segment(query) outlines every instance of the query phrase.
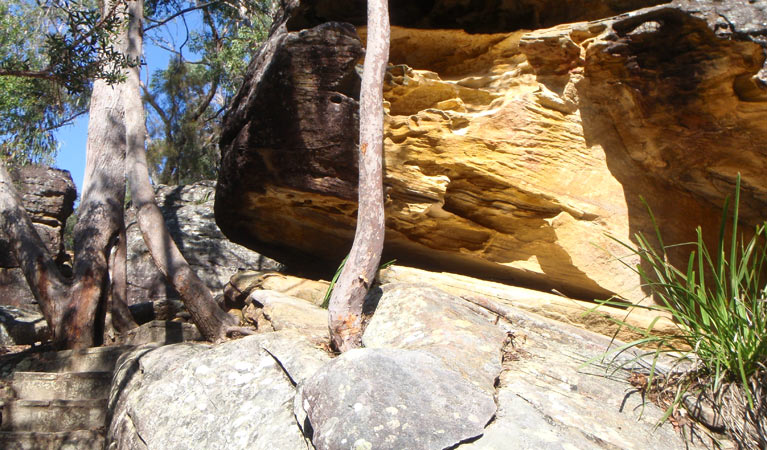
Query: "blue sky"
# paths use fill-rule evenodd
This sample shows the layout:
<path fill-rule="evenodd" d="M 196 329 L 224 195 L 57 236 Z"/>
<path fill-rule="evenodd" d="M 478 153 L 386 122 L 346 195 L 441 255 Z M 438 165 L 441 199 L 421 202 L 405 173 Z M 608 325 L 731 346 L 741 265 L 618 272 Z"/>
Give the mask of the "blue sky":
<path fill-rule="evenodd" d="M 73 124 L 60 128 L 56 134 L 60 146 L 56 156 L 55 166 L 70 172 L 77 188 L 78 197 L 81 192 L 85 164 L 88 118 L 87 114 L 77 119 Z M 147 80 L 147 74 L 166 67 L 172 53 L 152 44 L 149 39 L 145 39 L 144 57 L 146 65 L 142 67 L 141 77 L 145 84 Z M 184 40 L 185 29 L 179 22 L 179 18 L 161 29 L 165 38 L 175 43 Z M 187 15 L 186 20 L 190 30 L 202 24 L 199 15 L 193 13 Z M 186 49 L 184 53 L 187 58 L 194 58 L 194 54 Z"/>

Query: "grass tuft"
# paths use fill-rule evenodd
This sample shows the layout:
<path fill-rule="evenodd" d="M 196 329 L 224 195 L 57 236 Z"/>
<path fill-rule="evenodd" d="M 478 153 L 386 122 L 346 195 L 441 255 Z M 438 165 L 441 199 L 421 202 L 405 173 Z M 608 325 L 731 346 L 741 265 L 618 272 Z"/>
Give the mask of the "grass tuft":
<path fill-rule="evenodd" d="M 675 378 L 682 381 L 675 386 L 676 393 L 664 419 L 677 409 L 688 390 L 705 391 L 720 401 L 715 406 L 723 416 L 739 417 L 732 423 L 752 422 L 751 432 L 739 433 L 734 430 L 728 430 L 739 443 L 748 448 L 764 448 L 764 412 L 767 402 L 760 385 L 767 360 L 767 258 L 766 222 L 756 227 L 753 235 L 748 241 L 738 231 L 740 180 L 738 175 L 732 211 L 730 215 L 729 197 L 725 202 L 716 248 L 711 249 L 704 243 L 702 229 L 697 227 L 697 240 L 683 245 L 692 247 L 686 267 L 678 268 L 670 264 L 667 251 L 674 246 L 665 246 L 658 224 L 648 206 L 659 246 L 655 246 L 641 233 L 635 235 L 637 246 L 612 238 L 640 258 L 641 264 L 636 267 L 621 261 L 637 273 L 658 300 L 656 305 L 634 307 L 667 312 L 673 317 L 679 332 L 673 336 L 660 336 L 653 333 L 652 326 L 642 331 L 644 337 L 620 348 L 617 353 L 650 345 L 654 348 L 650 384 L 655 373 L 655 362 L 660 354 L 669 354 L 677 359 L 694 362 L 687 376 Z M 733 391 L 733 384 L 741 401 L 740 412 L 722 410 L 724 394 Z M 725 231 L 730 223 L 729 240 Z M 738 408 L 730 401 L 728 408 Z M 624 322 L 618 321 L 620 326 L 629 326 Z"/>

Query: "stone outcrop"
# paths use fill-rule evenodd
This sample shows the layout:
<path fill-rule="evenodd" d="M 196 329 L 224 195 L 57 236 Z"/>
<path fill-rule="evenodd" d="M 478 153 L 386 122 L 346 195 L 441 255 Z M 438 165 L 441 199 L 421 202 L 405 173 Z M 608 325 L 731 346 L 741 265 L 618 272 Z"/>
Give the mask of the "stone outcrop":
<path fill-rule="evenodd" d="M 649 6 L 661 4 L 665 0 L 568 0 L 564 2 L 556 0 L 519 0 L 511 2 L 502 2 L 483 0 L 469 2 L 457 0 L 430 0 L 414 2 L 409 0 L 390 0 L 389 5 L 392 25 L 404 27 L 426 29 L 463 29 L 471 33 L 494 33 L 523 28 L 536 28 L 549 27 L 564 23 L 598 19 Z M 312 27 L 328 21 L 348 22 L 356 26 L 366 26 L 366 15 L 365 2 L 356 0 L 322 0 L 314 1 L 282 0 L 287 30 L 294 31 Z"/>
<path fill-rule="evenodd" d="M 22 198 L 22 204 L 30 216 L 36 230 L 53 258 L 62 263 L 66 258 L 63 242 L 64 226 L 73 209 L 76 193 L 75 186 L 69 172 L 44 166 L 31 165 L 12 170 L 11 175 L 16 183 L 17 190 Z M 8 243 L 0 236 L 0 303 L 4 305 L 35 309 L 36 302 L 17 263 L 8 250 Z"/>
<path fill-rule="evenodd" d="M 293 414 L 293 400 L 296 385 L 330 358 L 325 352 L 316 348 L 294 331 L 253 336 L 214 347 L 204 344 L 179 344 L 161 347 L 154 345 L 140 347 L 120 359 L 110 395 L 110 408 L 113 416 L 107 438 L 108 445 L 123 449 L 163 448 L 167 449 L 195 447 L 209 449 L 310 449 Z M 278 355 L 286 353 L 286 345 L 292 358 L 283 357 L 289 364 L 281 365 Z"/>
<path fill-rule="evenodd" d="M 645 404 L 640 392 L 627 384 L 627 372 L 618 371 L 615 378 L 607 376 L 606 368 L 598 361 L 610 361 L 611 357 L 599 358 L 609 346 L 609 339 L 531 314 L 522 313 L 513 324 L 512 344 L 505 348 L 503 369 L 498 380 L 497 397 L 498 413 L 478 440 L 459 446 L 459 450 L 489 450 L 506 448 L 587 449 L 650 449 L 710 448 L 714 446 L 700 435 L 683 438 L 669 423 L 655 429 L 663 414 L 662 410 L 654 405 Z M 627 370 L 637 368 L 637 363 L 626 365 Z M 727 441 L 721 441 L 722 448 L 727 448 Z"/>
<path fill-rule="evenodd" d="M 612 343 L 609 338 L 510 307 L 512 321 L 426 284 L 383 283 L 379 307 L 362 339 L 370 346 L 332 358 L 316 337 L 313 322 L 294 323 L 277 332 L 263 327 L 260 334 L 216 346 L 195 343 L 139 347 L 119 360 L 110 395 L 109 443 L 124 449 L 187 448 L 190 441 L 203 448 L 335 449 L 340 448 L 428 449 L 571 448 L 655 448 L 660 449 L 705 448 L 700 441 L 689 442 L 668 423 L 655 427 L 663 411 L 651 403 L 642 405 L 642 395 L 628 384 L 629 370 L 647 371 L 639 362 L 629 363 L 608 376 L 602 364 L 584 365 L 587 360 L 597 361 Z M 309 301 L 257 289 L 251 295 L 254 302 L 290 304 L 297 309 L 302 301 L 309 312 L 315 308 Z M 660 357 L 656 369 L 668 370 L 665 359 Z M 636 355 L 623 351 L 623 364 Z"/>
<path fill-rule="evenodd" d="M 627 251 L 610 237 L 629 243 L 636 233 L 654 234 L 644 201 L 651 207 L 668 243 L 693 241 L 696 226 L 702 225 L 708 239 L 716 236 L 724 198 L 732 193 L 738 171 L 742 174 L 741 219 L 749 225 L 764 219 L 767 197 L 763 176 L 767 160 L 767 99 L 764 37 L 767 20 L 764 3 L 679 1 L 619 14 L 657 2 L 592 2 L 601 5 L 621 5 L 618 9 L 592 8 L 593 16 L 566 14 L 585 2 L 507 2 L 535 7 L 494 11 L 499 21 L 481 29 L 491 3 L 476 6 L 476 14 L 448 0 L 433 3 L 421 13 L 392 3 L 392 50 L 385 88 L 385 175 L 387 230 L 385 256 L 401 262 L 590 298 L 605 298 L 615 293 L 637 302 L 644 297 L 637 274 L 615 260 Z M 216 218 L 225 233 L 234 240 L 289 264 L 332 272 L 350 247 L 355 221 L 356 66 L 365 35 L 364 26 L 356 28 L 361 40 L 345 25 L 324 21 L 344 19 L 361 26 L 360 12 L 341 1 L 291 2 L 254 61 L 225 123 Z M 672 260 L 686 263 L 685 249 L 672 253 Z M 638 259 L 629 257 L 624 262 L 634 266 Z"/>
<path fill-rule="evenodd" d="M 203 181 L 183 186 L 172 186 L 160 185 L 156 187 L 156 199 L 171 235 L 190 265 L 201 279 L 213 292 L 214 296 L 221 295 L 230 278 L 240 269 L 267 270 L 279 270 L 282 266 L 273 260 L 229 241 L 218 228 L 213 217 L 213 207 L 215 183 L 211 181 Z M 179 298 L 172 286 L 166 282 L 164 276 L 158 271 L 144 242 L 132 208 L 126 213 L 126 221 L 128 241 L 128 303 L 133 304 L 151 301 L 156 302 Z"/>
<path fill-rule="evenodd" d="M 425 284 L 394 283 L 387 285 L 363 337 L 363 346 L 367 348 L 393 348 L 424 351 L 431 354 L 444 362 L 446 366 L 466 380 L 492 396 L 494 392 L 495 381 L 501 371 L 501 351 L 507 336 L 500 328 L 492 324 L 489 320 L 471 309 L 471 304 L 459 298 Z"/>
<path fill-rule="evenodd" d="M 317 450 L 381 448 L 392 449 L 439 449 L 450 448 L 462 441 L 480 435 L 495 412 L 493 398 L 462 378 L 438 358 L 428 353 L 411 350 L 373 349 L 363 348 L 349 351 L 331 361 L 308 380 L 303 390 L 303 404 L 314 430 L 312 442 Z"/>

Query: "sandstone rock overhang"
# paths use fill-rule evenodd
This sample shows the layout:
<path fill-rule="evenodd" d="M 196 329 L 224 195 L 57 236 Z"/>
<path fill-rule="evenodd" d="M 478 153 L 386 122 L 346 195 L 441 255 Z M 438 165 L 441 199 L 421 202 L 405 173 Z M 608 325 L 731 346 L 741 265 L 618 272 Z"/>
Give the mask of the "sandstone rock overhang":
<path fill-rule="evenodd" d="M 428 29 L 459 29 L 472 33 L 494 33 L 515 31 L 521 29 L 532 29 L 552 27 L 560 24 L 599 19 L 646 7 L 666 3 L 670 0 L 521 0 L 500 2 L 493 0 L 474 0 L 470 1 L 452 0 L 389 0 L 391 25 L 411 28 Z M 366 0 L 321 0 L 309 2 L 292 0 L 284 2 L 286 25 L 289 32 L 312 27 L 330 21 L 346 22 L 358 26 L 366 25 Z"/>
<path fill-rule="evenodd" d="M 740 216 L 749 225 L 763 220 L 767 206 L 767 183 L 763 182 L 767 159 L 767 99 L 764 37 L 767 33 L 767 9 L 762 3 L 678 1 L 607 18 L 526 31 L 472 34 L 462 30 L 393 28 L 390 64 L 384 89 L 386 116 L 385 152 L 387 211 L 386 258 L 397 257 L 400 262 L 559 291 L 578 297 L 603 298 L 615 293 L 636 301 L 642 298 L 639 277 L 614 259 L 627 253 L 606 234 L 628 243 L 636 233 L 654 234 L 644 201 L 652 208 L 668 243 L 690 242 L 700 224 L 712 239 L 717 233 L 723 199 L 732 192 L 738 172 L 744 177 Z M 356 210 L 357 69 L 366 30 L 332 22 L 293 32 L 285 24 L 305 13 L 319 21 L 335 16 L 317 13 L 320 2 L 291 2 L 255 59 L 226 119 L 221 144 L 223 157 L 216 203 L 217 223 L 228 237 L 298 269 L 318 269 L 330 275 L 351 246 Z M 684 264 L 685 249 L 671 256 Z M 578 2 L 560 2 L 564 9 Z"/>

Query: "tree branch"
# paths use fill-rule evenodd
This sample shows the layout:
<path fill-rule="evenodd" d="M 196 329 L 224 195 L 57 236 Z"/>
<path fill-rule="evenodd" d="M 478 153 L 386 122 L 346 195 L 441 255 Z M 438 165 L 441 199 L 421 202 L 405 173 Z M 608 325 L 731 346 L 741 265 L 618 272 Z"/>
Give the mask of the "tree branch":
<path fill-rule="evenodd" d="M 181 10 L 161 20 L 157 21 L 152 20 L 154 23 L 152 25 L 145 27 L 143 31 L 146 32 L 164 25 L 176 18 L 190 12 L 197 10 L 206 8 L 209 6 L 219 3 L 220 0 L 216 0 L 214 1 L 208 2 Z"/>
<path fill-rule="evenodd" d="M 41 79 L 51 81 L 60 81 L 59 77 L 54 74 L 50 69 L 50 67 L 37 71 L 20 70 L 8 69 L 0 69 L 0 76 L 11 76 L 29 78 Z"/>
<path fill-rule="evenodd" d="M 145 85 L 141 82 L 141 88 L 144 94 L 144 98 L 150 105 L 158 114 L 166 127 L 170 127 L 170 120 L 162 109 L 157 103 L 154 94 L 150 92 Z"/>
<path fill-rule="evenodd" d="M 77 118 L 87 113 L 87 109 L 83 109 L 76 112 L 65 119 L 55 124 L 48 127 L 42 129 L 41 132 L 46 132 L 51 131 L 70 124 Z"/>

